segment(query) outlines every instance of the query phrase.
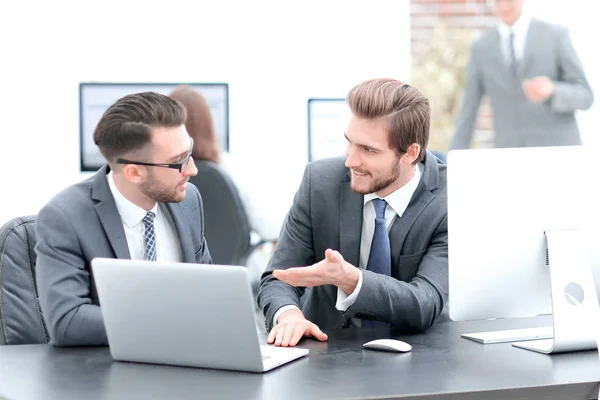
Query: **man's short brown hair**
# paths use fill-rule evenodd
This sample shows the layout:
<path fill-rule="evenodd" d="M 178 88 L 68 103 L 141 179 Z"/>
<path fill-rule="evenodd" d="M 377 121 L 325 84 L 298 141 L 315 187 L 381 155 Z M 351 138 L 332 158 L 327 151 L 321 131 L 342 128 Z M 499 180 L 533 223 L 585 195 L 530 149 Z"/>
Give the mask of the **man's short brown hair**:
<path fill-rule="evenodd" d="M 164 95 L 153 92 L 144 92 L 128 95 L 118 100 L 105 111 L 95 129 L 94 134 L 94 142 L 99 147 L 100 151 L 110 164 L 118 158 L 130 152 L 143 149 L 150 141 L 150 127 L 177 127 L 183 125 L 186 119 L 186 111 L 181 103 Z"/>
<path fill-rule="evenodd" d="M 348 94 L 346 99 L 351 111 L 356 117 L 371 120 L 382 119 L 386 121 L 389 131 L 389 146 L 397 151 L 400 155 L 406 153 L 409 146 L 415 143 L 420 144 L 421 150 L 415 164 L 424 159 L 429 137 L 430 117 L 430 108 L 428 99 L 416 88 L 397 80 L 384 78 L 365 81 L 352 88 Z"/>

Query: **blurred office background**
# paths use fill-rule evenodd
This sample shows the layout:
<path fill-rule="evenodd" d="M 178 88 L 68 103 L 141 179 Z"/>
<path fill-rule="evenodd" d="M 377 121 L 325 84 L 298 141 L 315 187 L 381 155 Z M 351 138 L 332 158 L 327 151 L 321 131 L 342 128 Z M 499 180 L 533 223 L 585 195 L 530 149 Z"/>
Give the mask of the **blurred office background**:
<path fill-rule="evenodd" d="M 410 7 L 412 64 L 411 73 L 411 82 L 422 90 L 430 100 L 432 107 L 432 118 L 430 148 L 443 152 L 447 151 L 449 142 L 454 132 L 454 122 L 459 109 L 464 86 L 465 72 L 472 40 L 485 30 L 495 25 L 497 20 L 493 14 L 490 0 L 410 0 Z M 583 0 L 525 0 L 524 9 L 534 17 L 563 25 L 569 28 L 573 43 L 581 59 L 589 82 L 597 98 L 600 88 L 600 58 L 594 49 L 597 35 L 600 29 L 593 14 L 589 12 L 590 3 Z M 492 127 L 493 114 L 485 98 L 481 105 L 476 131 L 474 137 L 474 147 L 487 148 L 493 145 L 494 133 Z M 600 148 L 600 137 L 593 130 L 600 120 L 599 106 L 595 103 L 590 110 L 579 112 L 577 116 L 584 146 L 589 145 Z"/>
<path fill-rule="evenodd" d="M 1 74 L 0 119 L 0 179 L 3 191 L 0 213 L 0 225 L 12 217 L 36 213 L 56 192 L 93 174 L 80 171 L 79 146 L 79 82 L 225 82 L 229 84 L 229 146 L 231 155 L 247 167 L 248 178 L 269 184 L 273 212 L 283 217 L 290 205 L 307 161 L 307 99 L 312 98 L 343 98 L 352 85 L 371 77 L 390 77 L 411 82 L 430 98 L 433 110 L 430 148 L 445 153 L 460 100 L 469 46 L 473 37 L 496 22 L 485 0 L 309 0 L 298 2 L 259 0 L 248 2 L 230 0 L 210 1 L 175 0 L 168 3 L 152 1 L 52 2 L 36 0 L 29 2 L 4 2 L 0 7 Z M 594 42 L 600 29 L 585 0 L 526 0 L 526 7 L 534 16 L 567 25 L 597 98 L 600 94 L 600 64 Z M 590 110 L 578 114 L 584 144 L 600 147 L 600 139 L 594 131 L 599 119 L 597 102 Z M 487 147 L 493 137 L 491 110 L 482 106 L 476 142 L 479 147 Z"/>
<path fill-rule="evenodd" d="M 369 2 L 350 0 L 284 2 L 269 0 L 246 2 L 234 0 L 206 1 L 177 0 L 170 2 L 108 0 L 90 3 L 54 2 L 35 1 L 26 3 L 14 2 L 2 6 L 0 32 L 2 51 L 0 126 L 0 172 L 4 195 L 0 212 L 1 223 L 15 216 L 35 213 L 59 190 L 92 174 L 79 172 L 79 83 L 92 81 L 115 82 L 227 82 L 229 86 L 230 154 L 247 165 L 253 179 L 273 183 L 273 210 L 288 210 L 307 161 L 307 128 L 306 105 L 308 97 L 343 97 L 352 86 L 362 80 L 377 76 L 407 79 L 410 71 L 409 0 L 377 0 Z"/>

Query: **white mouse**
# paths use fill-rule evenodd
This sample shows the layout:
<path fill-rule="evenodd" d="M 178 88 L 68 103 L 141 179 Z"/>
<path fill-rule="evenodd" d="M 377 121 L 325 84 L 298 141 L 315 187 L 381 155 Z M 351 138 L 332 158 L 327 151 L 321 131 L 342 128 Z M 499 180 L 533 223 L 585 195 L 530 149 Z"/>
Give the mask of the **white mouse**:
<path fill-rule="evenodd" d="M 363 348 L 375 350 L 378 350 L 392 352 L 408 352 L 413 348 L 409 344 L 399 340 L 389 339 L 377 339 L 363 344 Z"/>

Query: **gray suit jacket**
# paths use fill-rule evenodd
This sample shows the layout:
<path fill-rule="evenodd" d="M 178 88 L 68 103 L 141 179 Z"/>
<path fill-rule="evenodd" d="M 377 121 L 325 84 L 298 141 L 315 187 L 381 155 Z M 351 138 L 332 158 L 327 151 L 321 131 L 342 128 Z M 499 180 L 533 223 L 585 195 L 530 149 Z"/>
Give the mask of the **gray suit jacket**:
<path fill-rule="evenodd" d="M 593 94 L 588 84 L 580 61 L 572 45 L 567 29 L 560 26 L 532 19 L 528 30 L 523 58 L 518 65 L 517 79 L 510 73 L 508 65 L 502 52 L 500 35 L 496 27 L 490 29 L 481 37 L 473 43 L 467 73 L 462 109 L 456 122 L 456 130 L 450 149 L 470 148 L 481 99 L 487 95 L 491 102 L 495 135 L 496 147 L 526 147 L 572 145 L 579 145 L 581 141 L 574 110 L 590 108 L 593 102 Z M 522 81 L 536 76 L 547 76 L 555 82 L 555 92 L 550 99 L 542 103 L 529 102 L 522 89 Z"/>
<path fill-rule="evenodd" d="M 129 259 L 130 255 L 121 219 L 106 178 L 108 170 L 106 165 L 89 179 L 68 188 L 49 201 L 38 214 L 36 224 L 37 243 L 35 249 L 37 256 L 36 275 L 40 304 L 53 345 L 107 345 L 107 338 L 90 265 L 91 260 L 97 257 Z M 188 184 L 186 199 L 180 203 L 170 203 L 166 205 L 172 217 L 181 245 L 183 261 L 190 263 L 211 263 L 211 258 L 204 237 L 202 200 L 195 186 Z"/>
<path fill-rule="evenodd" d="M 344 158 L 325 159 L 308 164 L 301 184 L 283 227 L 274 253 L 262 278 L 258 299 L 259 305 L 265 314 L 267 329 L 271 329 L 274 315 L 278 309 L 286 305 L 295 305 L 301 308 L 306 318 L 325 329 L 348 327 L 352 325 L 351 318 L 372 319 L 389 322 L 408 331 L 422 331 L 432 325 L 442 310 L 447 299 L 448 283 L 448 253 L 446 167 L 431 153 L 427 151 L 421 180 L 403 216 L 395 220 L 389 233 L 391 245 L 392 277 L 363 270 L 363 285 L 355 303 L 343 313 L 336 309 L 337 288 L 331 285 L 309 288 L 295 288 L 274 278 L 271 271 L 296 266 L 306 266 L 321 261 L 327 248 L 338 249 L 348 263 L 358 267 L 364 203 L 363 196 L 351 191 L 349 171 L 344 165 Z"/>

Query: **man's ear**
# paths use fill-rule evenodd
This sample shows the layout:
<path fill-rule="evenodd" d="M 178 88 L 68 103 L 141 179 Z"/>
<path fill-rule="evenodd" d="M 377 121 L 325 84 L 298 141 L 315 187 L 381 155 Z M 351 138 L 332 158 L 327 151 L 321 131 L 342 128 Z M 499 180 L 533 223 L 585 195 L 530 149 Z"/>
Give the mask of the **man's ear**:
<path fill-rule="evenodd" d="M 130 164 L 125 164 L 123 167 L 122 173 L 127 180 L 133 183 L 140 183 L 144 179 L 145 175 L 145 170 L 138 165 Z"/>
<path fill-rule="evenodd" d="M 406 164 L 413 164 L 418 158 L 421 150 L 421 146 L 416 143 L 414 143 L 409 146 L 405 155 L 403 158 Z"/>

